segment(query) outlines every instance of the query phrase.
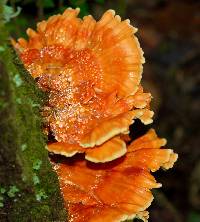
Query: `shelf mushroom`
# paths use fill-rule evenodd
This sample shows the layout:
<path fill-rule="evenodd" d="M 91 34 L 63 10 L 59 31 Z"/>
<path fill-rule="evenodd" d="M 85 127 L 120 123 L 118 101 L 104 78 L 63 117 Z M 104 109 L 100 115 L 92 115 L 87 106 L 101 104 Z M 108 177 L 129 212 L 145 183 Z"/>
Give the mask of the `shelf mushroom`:
<path fill-rule="evenodd" d="M 48 101 L 43 108 L 42 113 L 44 119 L 46 132 L 54 136 L 55 142 L 50 141 L 47 148 L 50 152 L 65 156 L 65 160 L 56 161 L 52 158 L 52 163 L 60 181 L 60 185 L 68 212 L 70 222 L 93 222 L 104 221 L 109 222 L 122 221 L 138 217 L 146 221 L 149 215 L 145 210 L 150 205 L 153 198 L 150 190 L 161 186 L 149 172 L 158 170 L 161 166 L 166 169 L 171 168 L 177 159 L 177 155 L 170 149 L 159 149 L 167 143 L 165 139 L 158 138 L 154 130 L 150 130 L 148 133 L 128 144 L 129 127 L 136 119 L 140 119 L 143 124 L 152 124 L 153 113 L 150 109 L 151 94 L 144 92 L 141 83 L 144 59 L 143 52 L 135 35 L 137 29 L 130 25 L 130 20 L 121 21 L 120 15 L 116 15 L 113 10 L 106 11 L 100 20 L 96 21 L 90 14 L 82 19 L 77 17 L 80 10 L 68 8 L 64 13 L 50 17 L 47 21 L 43 21 L 37 24 L 37 31 L 27 29 L 28 40 L 21 38 L 12 42 L 26 68 L 35 79 L 39 87 L 48 94 Z"/>

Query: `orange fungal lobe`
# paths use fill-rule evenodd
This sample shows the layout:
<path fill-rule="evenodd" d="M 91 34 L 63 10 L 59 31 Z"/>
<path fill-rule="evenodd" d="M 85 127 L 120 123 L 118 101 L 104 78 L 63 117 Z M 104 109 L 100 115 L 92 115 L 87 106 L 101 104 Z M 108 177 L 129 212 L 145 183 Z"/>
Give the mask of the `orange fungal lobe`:
<path fill-rule="evenodd" d="M 43 91 L 48 92 L 49 98 L 47 106 L 51 111 L 46 118 L 47 128 L 53 135 L 58 142 L 63 143 L 70 144 L 75 147 L 79 145 L 83 147 L 98 149 L 98 146 L 115 136 L 122 134 L 127 134 L 129 125 L 133 122 L 133 119 L 138 118 L 146 124 L 151 123 L 153 114 L 148 108 L 151 98 L 150 93 L 144 93 L 140 84 L 142 69 L 142 63 L 144 62 L 143 53 L 134 34 L 136 29 L 130 25 L 130 20 L 121 21 L 121 18 L 115 14 L 113 10 L 107 10 L 99 21 L 95 21 L 92 16 L 85 16 L 82 20 L 77 17 L 80 9 L 68 9 L 61 15 L 56 15 L 51 17 L 46 21 L 38 22 L 37 31 L 28 28 L 27 33 L 29 37 L 28 41 L 21 38 L 17 42 L 13 42 L 26 68 L 37 81 L 38 85 Z M 127 116 L 130 111 L 137 111 L 128 121 L 121 120 L 122 115 Z M 109 156 L 104 158 L 103 163 L 106 159 L 113 160 Z M 59 153 L 58 151 L 51 148 L 51 152 Z M 61 154 L 69 152 L 67 150 Z M 63 146 L 67 149 L 68 146 Z"/>
<path fill-rule="evenodd" d="M 161 184 L 157 183 L 153 176 L 150 174 L 150 170 L 155 171 L 161 167 L 166 168 L 166 163 L 168 164 L 167 169 L 172 167 L 177 158 L 177 154 L 174 154 L 170 149 L 160 149 L 164 141 L 158 138 L 154 131 L 150 130 L 148 133 L 132 142 L 128 147 L 128 152 L 125 156 L 113 161 L 102 164 L 97 164 L 89 163 L 82 158 L 78 159 L 65 160 L 59 163 L 54 163 L 54 168 L 58 175 L 66 206 L 69 212 L 70 217 L 69 222 L 84 222 L 105 221 L 107 222 L 122 221 L 135 218 L 137 216 L 145 221 L 148 219 L 148 215 L 145 210 L 151 203 L 153 199 L 152 193 L 150 191 L 151 189 L 161 187 Z M 137 143 L 138 148 L 134 150 L 134 148 Z"/>

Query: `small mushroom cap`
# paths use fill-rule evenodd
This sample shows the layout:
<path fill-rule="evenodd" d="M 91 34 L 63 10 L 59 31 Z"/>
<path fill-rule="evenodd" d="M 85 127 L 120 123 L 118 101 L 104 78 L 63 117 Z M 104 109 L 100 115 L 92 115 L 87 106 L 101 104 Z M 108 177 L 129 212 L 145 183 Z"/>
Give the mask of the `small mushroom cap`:
<path fill-rule="evenodd" d="M 47 146 L 48 151 L 56 154 L 60 154 L 65 156 L 67 157 L 71 157 L 78 153 L 85 153 L 85 158 L 90 161 L 93 162 L 98 163 L 102 163 L 114 160 L 124 155 L 127 151 L 126 147 L 126 143 L 118 137 L 113 137 L 113 138 L 107 141 L 101 145 L 100 146 L 96 146 L 93 148 L 86 149 L 77 144 L 76 145 L 59 142 L 52 143 Z"/>
<path fill-rule="evenodd" d="M 80 143 L 81 146 L 86 148 L 89 147 L 93 147 L 96 145 L 100 145 L 113 137 L 122 133 L 126 133 L 128 131 L 129 127 L 134 121 L 133 119 L 137 117 L 138 116 L 138 112 L 133 111 L 129 111 L 124 114 L 119 115 L 113 118 L 102 122 L 96 127 L 92 129 L 92 131 L 85 135 L 84 136 L 81 140 Z"/>
<path fill-rule="evenodd" d="M 98 163 L 98 162 L 102 163 L 111 161 L 116 159 L 124 155 L 127 151 L 126 147 L 126 143 L 118 137 L 115 137 L 111 139 L 104 143 L 99 147 L 98 146 L 92 149 L 87 150 L 86 153 L 85 158 L 90 161 L 93 162 Z"/>

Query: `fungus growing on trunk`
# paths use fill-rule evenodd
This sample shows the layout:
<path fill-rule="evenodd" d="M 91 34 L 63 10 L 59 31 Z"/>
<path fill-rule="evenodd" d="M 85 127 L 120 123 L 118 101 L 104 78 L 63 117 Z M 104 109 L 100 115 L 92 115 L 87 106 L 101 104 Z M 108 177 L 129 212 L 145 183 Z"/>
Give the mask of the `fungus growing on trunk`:
<path fill-rule="evenodd" d="M 121 21 L 120 16 L 116 15 L 113 10 L 108 10 L 97 23 L 92 16 L 85 16 L 82 20 L 77 17 L 80 9 L 67 9 L 63 14 L 50 17 L 47 21 L 40 22 L 37 26 L 37 32 L 31 29 L 26 30 L 30 40 L 27 41 L 21 38 L 14 45 L 18 52 L 26 68 L 36 80 L 41 89 L 49 93 L 49 100 L 47 106 L 49 112 L 45 112 L 46 116 L 48 130 L 54 135 L 56 140 L 60 144 L 52 144 L 48 146 L 49 151 L 69 157 L 79 152 L 86 153 L 86 159 L 96 162 L 105 162 L 118 158 L 126 153 L 126 148 L 124 143 L 120 139 L 120 134 L 127 134 L 129 131 L 129 126 L 133 123 L 134 119 L 139 118 L 143 123 L 148 124 L 152 122 L 153 112 L 149 110 L 149 105 L 151 98 L 151 93 L 144 93 L 140 83 L 142 71 L 142 65 L 144 61 L 143 53 L 135 36 L 136 29 L 130 25 L 130 20 Z M 114 141 L 116 149 L 111 148 Z M 97 156 L 91 149 L 97 150 Z M 104 152 L 108 148 L 111 152 Z"/>
<path fill-rule="evenodd" d="M 162 185 L 156 181 L 149 171 L 153 172 L 161 168 L 168 169 L 172 167 L 177 158 L 177 154 L 174 154 L 171 149 L 159 149 L 166 144 L 166 140 L 158 138 L 154 130 L 149 130 L 148 133 L 132 142 L 127 148 L 127 152 L 124 156 L 113 161 L 102 164 L 98 164 L 89 162 L 80 157 L 79 159 L 75 158 L 67 158 L 60 162 L 54 162 L 54 168 L 58 175 L 62 192 L 64 197 L 65 203 L 69 213 L 69 222 L 100 222 L 104 221 L 108 222 L 121 221 L 138 217 L 147 222 L 148 216 L 148 212 L 144 210 L 149 207 L 153 199 L 153 196 L 150 190 L 154 188 L 158 188 Z"/>
<path fill-rule="evenodd" d="M 121 21 L 120 17 L 112 10 L 107 10 L 99 21 L 95 21 L 92 16 L 85 16 L 82 20 L 77 17 L 80 9 L 68 9 L 61 15 L 56 15 L 37 24 L 37 31 L 30 29 L 26 30 L 30 40 L 20 38 L 16 43 L 13 39 L 13 44 L 27 69 L 34 78 L 41 89 L 48 93 L 48 102 L 42 112 L 46 124 L 45 131 L 54 136 L 55 141 L 48 144 L 48 151 L 66 156 L 64 161 L 56 161 L 52 158 L 52 163 L 58 175 L 62 191 L 71 222 L 80 222 L 105 221 L 109 222 L 120 221 L 137 217 L 147 220 L 148 214 L 145 210 L 151 203 L 153 197 L 150 190 L 162 186 L 155 181 L 149 171 L 155 171 L 162 167 L 166 169 L 171 168 L 177 159 L 177 155 L 170 149 L 159 149 L 166 144 L 165 139 L 159 139 L 153 130 L 129 144 L 129 126 L 138 118 L 145 124 L 151 124 L 153 113 L 150 109 L 151 93 L 144 93 L 141 83 L 142 65 L 144 61 L 142 50 L 135 35 L 136 28 L 132 27 L 129 20 Z M 77 154 L 82 152 L 81 157 Z"/>

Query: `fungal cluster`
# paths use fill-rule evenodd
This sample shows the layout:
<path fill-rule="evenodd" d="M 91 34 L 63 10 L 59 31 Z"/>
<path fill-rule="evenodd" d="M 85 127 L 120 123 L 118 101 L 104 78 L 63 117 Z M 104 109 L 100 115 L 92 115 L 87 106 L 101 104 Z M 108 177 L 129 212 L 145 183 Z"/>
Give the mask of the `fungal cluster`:
<path fill-rule="evenodd" d="M 136 119 L 140 119 L 143 124 L 152 124 L 153 113 L 150 109 L 151 94 L 144 92 L 141 85 L 142 67 L 144 60 L 142 50 L 135 35 L 136 29 L 131 25 L 129 20 L 121 21 L 120 17 L 112 10 L 106 11 L 100 20 L 96 21 L 92 16 L 86 16 L 82 19 L 78 18 L 79 9 L 72 9 L 68 8 L 63 14 L 50 17 L 47 21 L 43 21 L 37 24 L 37 31 L 30 29 L 26 30 L 30 40 L 20 38 L 16 43 L 13 39 L 13 44 L 26 68 L 35 79 L 39 87 L 48 94 L 48 102 L 43 109 L 46 133 L 54 135 L 55 142 L 48 143 L 48 150 L 53 153 L 63 155 L 67 158 L 55 162 L 52 158 L 52 163 L 60 181 L 60 185 L 69 215 L 69 222 L 90 222 L 105 221 L 109 222 L 122 221 L 138 217 L 144 220 L 148 220 L 148 214 L 145 210 L 150 204 L 153 198 L 150 189 L 157 188 L 161 186 L 149 172 L 158 170 L 161 166 L 166 169 L 171 168 L 177 159 L 177 155 L 170 149 L 159 149 L 166 144 L 165 139 L 158 138 L 154 130 L 150 130 L 147 134 L 131 142 L 129 136 L 129 127 Z"/>

